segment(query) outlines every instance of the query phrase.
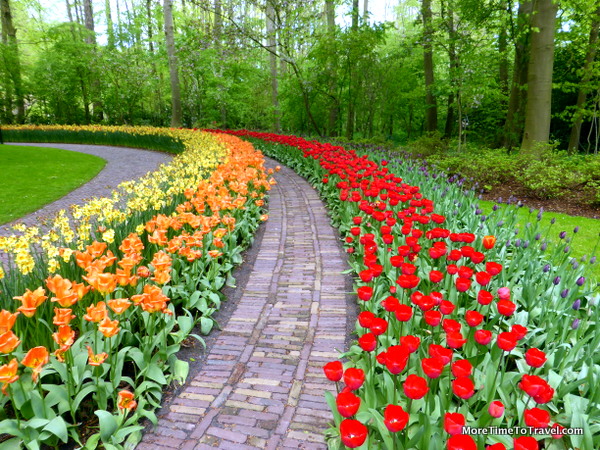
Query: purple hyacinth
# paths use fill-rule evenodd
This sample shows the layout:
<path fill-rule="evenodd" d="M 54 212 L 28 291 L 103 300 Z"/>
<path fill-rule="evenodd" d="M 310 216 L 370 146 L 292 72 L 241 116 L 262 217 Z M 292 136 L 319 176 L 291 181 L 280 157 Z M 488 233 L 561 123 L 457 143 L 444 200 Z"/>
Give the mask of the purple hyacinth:
<path fill-rule="evenodd" d="M 558 285 L 560 283 L 561 279 L 561 277 L 560 276 L 556 276 L 553 281 L 554 286 L 555 285 Z"/>
<path fill-rule="evenodd" d="M 537 233 L 534 238 L 537 242 L 538 241 L 541 239 L 541 234 L 539 233 Z"/>
<path fill-rule="evenodd" d="M 574 310 L 579 310 L 581 305 L 581 301 L 580 299 L 576 299 L 573 303 L 572 308 Z"/>
<path fill-rule="evenodd" d="M 574 319 L 572 323 L 571 328 L 574 330 L 578 328 L 580 324 L 580 319 Z"/>
<path fill-rule="evenodd" d="M 549 272 L 551 268 L 550 264 L 546 264 L 543 268 L 543 272 L 545 273 Z"/>
<path fill-rule="evenodd" d="M 545 240 L 541 245 L 540 247 L 541 251 L 545 251 L 547 248 L 547 243 Z"/>
<path fill-rule="evenodd" d="M 561 231 L 559 234 L 559 238 L 562 239 L 564 239 L 566 236 L 566 231 Z"/>
<path fill-rule="evenodd" d="M 582 286 L 585 282 L 586 281 L 585 277 L 582 276 L 577 279 L 576 283 L 578 286 Z"/>
<path fill-rule="evenodd" d="M 575 233 L 577 233 L 579 230 L 579 226 L 576 226 L 573 231 Z"/>
<path fill-rule="evenodd" d="M 560 293 L 562 299 L 563 297 L 563 299 L 567 297 L 569 293 L 569 289 L 565 289 Z"/>

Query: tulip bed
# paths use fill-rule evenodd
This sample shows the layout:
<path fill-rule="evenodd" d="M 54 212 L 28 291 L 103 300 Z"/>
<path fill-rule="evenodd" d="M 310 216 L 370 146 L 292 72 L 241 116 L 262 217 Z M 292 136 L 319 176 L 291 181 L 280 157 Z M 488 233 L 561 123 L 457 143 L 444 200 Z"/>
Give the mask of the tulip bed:
<path fill-rule="evenodd" d="M 481 214 L 474 191 L 465 191 L 460 182 L 430 171 L 416 162 L 374 152 L 362 154 L 337 146 L 295 137 L 243 131 L 226 131 L 251 140 L 264 153 L 295 169 L 318 189 L 331 210 L 333 222 L 340 230 L 356 280 L 356 292 L 361 310 L 356 323 L 357 342 L 346 353 L 322 367 L 327 378 L 335 383 L 336 394 L 326 394 L 334 417 L 327 435 L 330 448 L 447 449 L 600 449 L 600 357 L 596 351 L 600 343 L 597 285 L 586 279 L 585 267 L 569 256 L 569 241 L 575 238 L 578 230 L 559 232 L 560 245 L 548 247 L 548 232 L 538 226 L 542 213 L 517 230 L 515 207 L 496 207 L 488 217 Z"/>
<path fill-rule="evenodd" d="M 29 450 L 69 442 L 95 448 L 98 443 L 107 449 L 132 446 L 141 439 L 141 418 L 156 423 L 155 409 L 159 407 L 164 387 L 175 381 L 184 382 L 188 371 L 187 363 L 177 359 L 177 353 L 186 338 L 203 339 L 192 331 L 196 324 L 204 335 L 215 325 L 211 316 L 223 300 L 219 291 L 225 284 L 234 284 L 231 272 L 261 221 L 266 220 L 263 206 L 270 182 L 262 154 L 246 142 L 232 136 L 219 136 L 183 130 L 145 129 L 141 132 L 174 140 L 184 146 L 184 152 L 152 174 L 121 186 L 110 199 L 94 199 L 82 206 L 59 214 L 47 233 L 41 235 L 38 229 L 16 226 L 16 235 L 0 238 L 0 250 L 9 257 L 6 270 L 0 272 L 0 430 L 0 449 L 14 449 L 22 442 Z"/>

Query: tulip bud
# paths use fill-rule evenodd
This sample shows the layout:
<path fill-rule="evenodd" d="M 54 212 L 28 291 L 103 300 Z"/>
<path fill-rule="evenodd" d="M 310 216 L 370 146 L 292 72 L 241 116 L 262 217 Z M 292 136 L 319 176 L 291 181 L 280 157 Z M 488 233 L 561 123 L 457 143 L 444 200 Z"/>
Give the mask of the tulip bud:
<path fill-rule="evenodd" d="M 491 416 L 495 418 L 499 418 L 503 416 L 505 408 L 502 402 L 496 400 L 496 401 L 491 402 L 488 408 L 488 411 Z"/>

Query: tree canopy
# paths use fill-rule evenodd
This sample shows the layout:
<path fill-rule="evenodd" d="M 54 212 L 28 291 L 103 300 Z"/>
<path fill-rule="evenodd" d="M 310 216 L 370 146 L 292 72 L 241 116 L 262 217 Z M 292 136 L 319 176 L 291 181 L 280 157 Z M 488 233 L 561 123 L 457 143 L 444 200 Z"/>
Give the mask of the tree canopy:
<path fill-rule="evenodd" d="M 600 64 L 597 60 L 600 0 L 370 0 L 154 0 L 65 0 L 61 14 L 44 8 L 40 0 L 0 0 L 2 35 L 0 46 L 0 119 L 1 123 L 85 124 L 90 123 L 259 129 L 352 139 L 373 138 L 405 142 L 431 134 L 461 147 L 466 141 L 494 147 L 534 149 L 537 143 L 556 142 L 560 148 L 584 152 L 599 152 Z M 385 4 L 389 13 L 385 22 L 378 13 Z"/>

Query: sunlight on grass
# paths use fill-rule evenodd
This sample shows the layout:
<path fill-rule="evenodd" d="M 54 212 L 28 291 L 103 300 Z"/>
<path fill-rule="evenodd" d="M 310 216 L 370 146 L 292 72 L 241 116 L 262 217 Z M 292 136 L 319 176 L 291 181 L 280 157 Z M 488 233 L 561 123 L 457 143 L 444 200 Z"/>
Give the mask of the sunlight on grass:
<path fill-rule="evenodd" d="M 597 257 L 600 250 L 600 219 L 594 219 L 545 211 L 542 215 L 541 224 L 547 232 L 549 244 L 556 243 L 560 240 L 559 235 L 563 231 L 567 232 L 566 239 L 571 239 L 570 245 L 572 257 L 579 259 L 583 257 L 588 261 L 594 250 Z M 520 223 L 522 227 L 528 222 L 533 222 L 537 221 L 538 209 L 530 213 L 528 207 L 523 207 L 518 212 Z M 600 262 L 596 262 L 590 269 L 590 273 L 600 282 Z M 495 202 L 487 201 L 481 201 L 480 206 L 486 214 L 490 212 Z M 552 219 L 555 219 L 555 224 L 551 223 Z M 577 233 L 573 232 L 578 227 Z"/>
<path fill-rule="evenodd" d="M 45 205 L 58 199 L 92 179 L 104 166 L 106 161 L 96 156 L 65 150 L 51 148 L 8 145 L 0 145 L 0 159 L 1 175 L 0 190 L 0 224 L 10 222 L 38 209 Z"/>

